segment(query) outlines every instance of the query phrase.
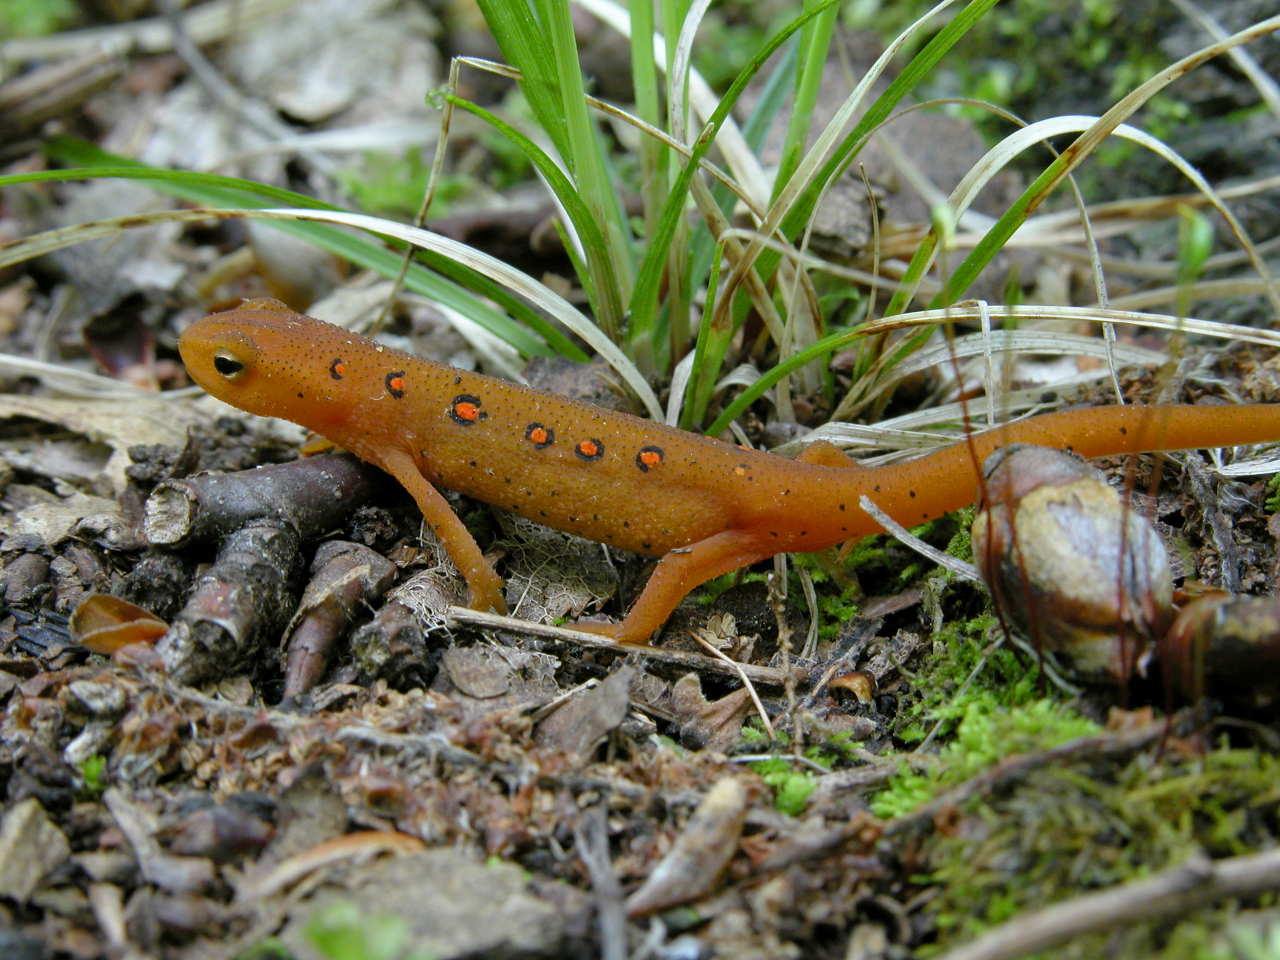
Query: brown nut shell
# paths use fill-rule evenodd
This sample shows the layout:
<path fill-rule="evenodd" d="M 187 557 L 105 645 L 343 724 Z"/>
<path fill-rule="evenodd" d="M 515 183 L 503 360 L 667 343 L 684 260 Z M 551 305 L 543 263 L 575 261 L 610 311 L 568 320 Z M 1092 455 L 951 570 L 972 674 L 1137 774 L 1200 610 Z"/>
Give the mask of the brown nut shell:
<path fill-rule="evenodd" d="M 995 600 L 1010 623 L 1043 649 L 1062 652 L 1085 678 L 1124 682 L 1132 673 L 1140 653 L 1164 632 L 1172 617 L 1172 575 L 1164 545 L 1148 521 L 1124 502 L 1098 471 L 1065 451 L 1015 444 L 994 453 L 984 465 L 986 505 L 975 519 L 972 530 L 975 561 Z"/>

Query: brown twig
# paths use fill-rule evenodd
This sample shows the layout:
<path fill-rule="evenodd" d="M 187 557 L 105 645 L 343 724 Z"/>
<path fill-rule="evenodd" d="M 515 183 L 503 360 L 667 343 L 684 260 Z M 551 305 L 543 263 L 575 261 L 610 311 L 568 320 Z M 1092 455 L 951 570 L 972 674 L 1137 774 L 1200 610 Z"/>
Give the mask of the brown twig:
<path fill-rule="evenodd" d="M 158 485 L 147 500 L 144 515 L 144 533 L 152 545 L 181 546 L 191 542 L 216 540 L 256 520 L 275 520 L 289 525 L 306 541 L 339 525 L 354 507 L 369 500 L 389 481 L 380 470 L 349 455 L 329 454 L 245 471 L 167 480 Z"/>
<path fill-rule="evenodd" d="M 885 824 L 881 836 L 885 838 L 911 833 L 934 823 L 940 815 L 975 796 L 988 794 L 1041 768 L 1092 759 L 1120 756 L 1143 749 L 1157 742 L 1169 730 L 1165 722 L 1156 722 L 1135 730 L 1079 738 L 1049 750 L 1010 757 L 930 801 Z M 830 856 L 844 844 L 859 839 L 866 824 L 854 822 L 819 835 L 808 835 L 802 844 L 792 843 L 780 848 L 760 865 L 761 872 L 775 871 L 799 862 Z"/>
<path fill-rule="evenodd" d="M 924 804 L 886 824 L 884 836 L 888 837 L 911 832 L 933 823 L 938 816 L 948 810 L 960 806 L 974 796 L 986 795 L 1039 769 L 1080 761 L 1115 757 L 1139 751 L 1159 741 L 1169 730 L 1166 721 L 1158 721 L 1134 730 L 1078 738 L 1054 748 L 1034 753 L 1012 756 Z"/>
<path fill-rule="evenodd" d="M 285 646 L 284 694 L 286 698 L 304 693 L 319 682 L 328 664 L 331 651 L 350 626 L 358 610 L 381 597 L 395 580 L 396 568 L 392 562 L 362 544 L 334 540 L 325 542 L 318 548 L 311 567 L 312 576 L 288 630 L 289 638 Z"/>
<path fill-rule="evenodd" d="M 275 643 L 289 616 L 297 595 L 296 586 L 302 566 L 301 543 L 295 530 L 279 521 L 264 520 L 234 531 L 221 543 L 216 561 L 207 573 L 198 579 L 189 600 L 155 647 L 171 676 L 176 682 L 194 684 L 241 667 L 266 643 Z"/>
<path fill-rule="evenodd" d="M 1215 861 L 1201 854 L 1173 868 L 1146 879 L 1096 892 L 1016 918 L 973 942 L 945 954 L 942 960 L 1003 960 L 1051 949 L 1079 936 L 1164 916 L 1185 914 L 1188 910 L 1227 898 L 1249 896 L 1280 888 L 1280 849 Z"/>
<path fill-rule="evenodd" d="M 626 960 L 628 955 L 626 929 L 626 918 L 622 888 L 611 864 L 605 808 L 597 806 L 584 811 L 574 828 L 575 842 L 578 854 L 588 872 L 597 905 L 597 923 L 600 934 L 602 960 Z"/>
<path fill-rule="evenodd" d="M 757 683 L 780 685 L 786 680 L 783 671 L 756 665 L 727 663 L 693 653 L 656 647 L 621 644 L 608 638 L 567 628 L 539 624 L 458 606 L 450 606 L 447 611 L 450 619 L 462 624 L 525 634 L 570 642 L 584 647 L 621 654 L 641 656 L 682 667 L 707 672 L 715 672 L 737 677 L 744 675 Z"/>

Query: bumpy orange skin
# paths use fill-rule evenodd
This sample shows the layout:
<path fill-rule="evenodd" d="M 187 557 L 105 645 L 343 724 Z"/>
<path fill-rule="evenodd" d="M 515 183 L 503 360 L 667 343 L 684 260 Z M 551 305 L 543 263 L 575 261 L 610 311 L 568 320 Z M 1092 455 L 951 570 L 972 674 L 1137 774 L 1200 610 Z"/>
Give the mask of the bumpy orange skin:
<path fill-rule="evenodd" d="M 858 504 L 862 494 L 907 527 L 970 503 L 979 485 L 978 465 L 995 448 L 1019 441 L 1070 449 L 1084 456 L 1229 445 L 1280 439 L 1280 405 L 1221 407 L 1166 406 L 1078 409 L 1047 414 L 973 436 L 968 441 L 904 464 L 863 470 L 827 444 L 815 444 L 798 461 L 749 450 L 656 423 L 416 358 L 291 310 L 276 300 L 254 300 L 192 324 L 178 346 L 191 377 L 214 396 L 251 413 L 294 420 L 391 473 L 409 490 L 469 584 L 473 606 L 504 609 L 500 580 L 435 487 L 446 487 L 585 538 L 664 558 L 621 625 L 582 624 L 626 643 L 645 644 L 689 590 L 716 576 L 783 552 L 815 551 L 880 529 Z"/>

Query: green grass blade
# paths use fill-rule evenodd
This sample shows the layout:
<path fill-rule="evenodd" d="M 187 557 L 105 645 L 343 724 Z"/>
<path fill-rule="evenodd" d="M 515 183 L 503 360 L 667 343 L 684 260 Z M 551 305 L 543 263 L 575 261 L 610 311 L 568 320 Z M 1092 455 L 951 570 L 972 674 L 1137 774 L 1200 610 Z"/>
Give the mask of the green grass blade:
<path fill-rule="evenodd" d="M 804 26 L 800 38 L 799 68 L 796 73 L 795 95 L 776 175 L 771 200 L 775 199 L 782 185 L 788 181 L 795 170 L 805 149 L 813 112 L 824 76 L 830 45 L 839 11 L 837 8 L 827 8 Z M 813 0 L 805 0 L 806 9 L 814 7 Z"/>
<path fill-rule="evenodd" d="M 587 103 L 574 32 L 567 0 L 481 0 L 479 5 L 505 57 L 524 74 L 520 82 L 531 107 L 568 169 L 571 181 L 604 242 L 598 246 L 582 241 L 587 273 L 582 279 L 591 296 L 596 321 L 611 339 L 618 340 L 623 320 L 623 305 L 633 282 L 630 234 L 615 187 L 605 174 L 604 150 Z"/>
<path fill-rule="evenodd" d="M 571 153 L 567 122 L 561 111 L 555 60 L 547 44 L 542 41 L 544 25 L 539 23 L 530 4 L 522 0 L 477 0 L 477 4 L 499 47 L 507 61 L 522 73 L 520 85 L 539 125 L 550 139 L 558 153 L 570 163 Z"/>
<path fill-rule="evenodd" d="M 631 300 L 632 323 L 652 323 L 657 314 L 657 306 L 666 257 L 679 220 L 683 213 L 691 182 L 700 162 L 704 158 L 725 120 L 747 85 L 763 65 L 786 40 L 811 19 L 840 1 L 826 0 L 817 7 L 794 20 L 771 38 L 740 73 L 704 125 L 689 157 L 672 186 L 657 231 L 650 239 Z"/>
<path fill-rule="evenodd" d="M 541 148 L 505 120 L 478 105 L 446 92 L 443 99 L 489 124 L 522 152 L 543 177 L 561 205 L 582 245 L 582 251 L 586 264 L 584 286 L 590 297 L 598 317 L 605 312 L 595 301 L 602 296 L 612 297 L 615 302 L 612 309 L 621 315 L 622 303 L 618 298 L 619 278 L 599 223 L 577 190 L 552 158 Z M 572 250 L 571 243 L 566 243 L 567 250 Z M 604 292 L 600 291 L 600 284 L 604 284 Z"/>
<path fill-rule="evenodd" d="M 260 209 L 270 201 L 298 202 L 312 209 L 335 210 L 339 209 L 293 192 L 233 177 L 156 169 L 108 154 L 92 146 L 60 141 L 50 146 L 57 150 L 57 159 L 101 159 L 105 165 L 77 169 L 44 171 L 0 177 L 0 188 L 26 183 L 111 178 L 135 179 L 149 182 L 155 189 L 204 206 Z M 528 356 L 545 356 L 557 353 L 577 359 L 584 357 L 580 347 L 529 305 L 508 295 L 500 297 L 526 325 L 518 324 L 454 282 L 416 264 L 411 267 L 406 282 L 408 289 L 460 312 Z M 390 278 L 399 274 L 399 259 L 394 252 L 325 224 L 270 221 L 272 228 L 284 230 L 319 247 Z M 477 285 L 486 296 L 498 294 L 497 285 L 477 277 Z M 469 275 L 463 267 L 453 272 L 459 280 Z"/>
<path fill-rule="evenodd" d="M 661 96 L 653 42 L 654 19 L 652 0 L 629 0 L 631 32 L 630 38 L 632 77 L 637 116 L 653 127 L 661 127 Z M 644 207 L 645 236 L 652 235 L 661 210 L 662 199 L 666 194 L 668 152 L 662 143 L 650 137 L 642 136 L 640 140 L 641 184 L 641 195 Z"/>
<path fill-rule="evenodd" d="M 810 218 L 824 185 L 848 166 L 863 146 L 868 133 L 885 120 L 902 99 L 922 81 L 951 49 L 998 0 L 972 0 L 918 52 L 868 109 L 814 179 L 813 186 L 800 197 L 781 223 L 783 233 L 790 238 L 797 236 Z M 761 255 L 762 264 L 768 256 L 776 265 L 778 254 Z"/>
<path fill-rule="evenodd" d="M 713 436 L 717 435 L 756 400 L 782 379 L 809 363 L 814 362 L 845 346 L 864 335 L 861 330 L 851 330 L 829 335 L 783 361 L 762 375 L 760 379 L 737 396 L 725 408 L 706 432 Z"/>

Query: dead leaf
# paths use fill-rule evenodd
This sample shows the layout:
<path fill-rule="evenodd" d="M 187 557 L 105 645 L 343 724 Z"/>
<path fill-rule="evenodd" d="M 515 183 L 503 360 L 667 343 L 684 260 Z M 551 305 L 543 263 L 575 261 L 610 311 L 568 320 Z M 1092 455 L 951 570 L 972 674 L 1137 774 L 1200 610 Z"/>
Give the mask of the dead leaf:
<path fill-rule="evenodd" d="M 635 917 L 700 898 L 711 891 L 716 880 L 737 849 L 746 813 L 748 795 L 741 781 L 734 777 L 725 777 L 712 786 L 669 851 L 644 882 L 627 900 L 627 914 Z"/>

